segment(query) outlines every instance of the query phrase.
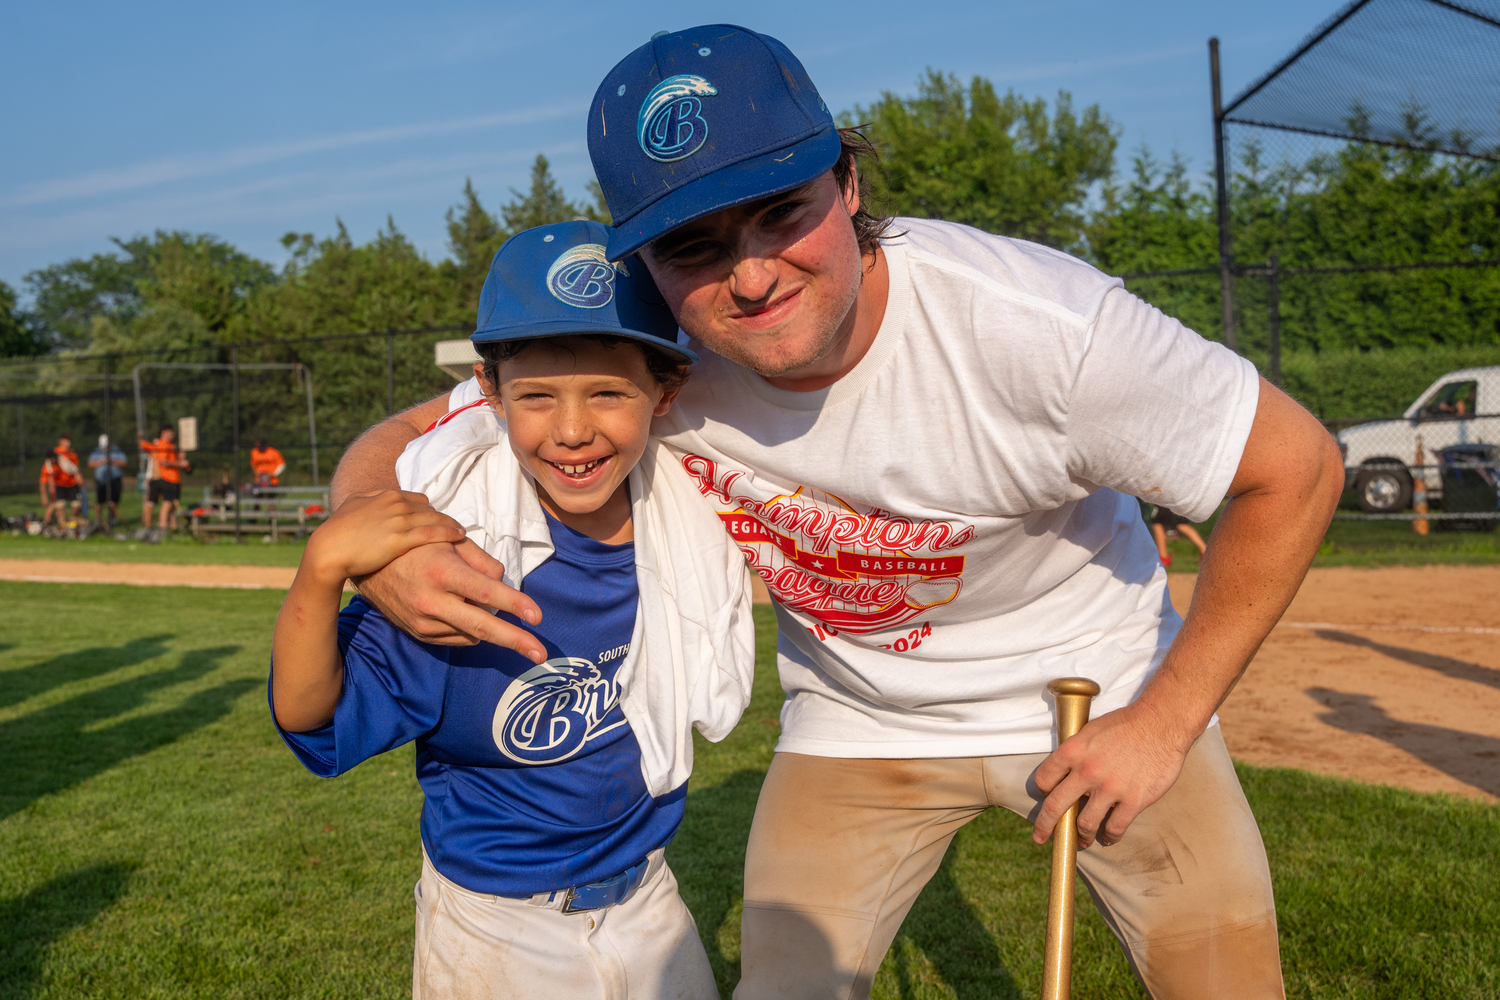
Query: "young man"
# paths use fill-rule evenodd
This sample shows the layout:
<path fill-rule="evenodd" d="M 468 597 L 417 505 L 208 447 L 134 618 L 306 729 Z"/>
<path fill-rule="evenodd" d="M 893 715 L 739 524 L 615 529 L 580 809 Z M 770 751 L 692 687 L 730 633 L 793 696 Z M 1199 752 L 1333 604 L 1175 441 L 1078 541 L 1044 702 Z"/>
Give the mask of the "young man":
<path fill-rule="evenodd" d="M 175 430 L 170 425 L 162 426 L 158 439 L 154 441 L 141 439 L 138 443 L 141 450 L 148 453 L 150 460 L 150 473 L 147 496 L 143 505 L 142 526 L 150 528 L 153 507 L 160 504 L 159 528 L 174 530 L 178 528 L 177 512 L 180 506 L 181 475 L 190 465 L 177 448 L 175 442 Z"/>
<path fill-rule="evenodd" d="M 250 462 L 254 478 L 254 484 L 258 487 L 274 487 L 279 485 L 279 478 L 286 469 L 286 461 L 278 449 L 267 445 L 263 438 L 257 438 L 250 453 Z"/>
<path fill-rule="evenodd" d="M 112 445 L 107 435 L 101 434 L 98 440 L 98 446 L 89 456 L 88 465 L 94 472 L 99 525 L 106 530 L 118 520 L 118 507 L 122 492 L 123 470 L 127 460 L 124 451 Z"/>
<path fill-rule="evenodd" d="M 77 521 L 82 501 L 81 474 L 77 452 L 72 449 L 71 436 L 62 434 L 53 450 L 53 503 L 48 512 L 55 518 L 59 531 L 67 532 L 69 521 Z M 48 519 L 44 514 L 44 523 Z"/>
<path fill-rule="evenodd" d="M 1296 591 L 1331 515 L 1343 481 L 1338 450 L 1318 423 L 1241 359 L 1185 329 L 1086 264 L 1050 249 L 946 223 L 904 218 L 891 227 L 863 212 L 853 157 L 862 142 L 839 131 L 798 61 L 774 39 L 718 24 L 665 35 L 627 56 L 598 88 L 588 123 L 591 158 L 615 219 L 610 258 L 639 252 L 692 344 L 710 352 L 659 428 L 777 599 L 783 732 L 749 835 L 739 997 L 863 997 L 902 919 L 961 825 L 993 805 L 1033 818 L 1038 843 L 1081 796 L 1079 870 L 1153 998 L 1282 996 L 1274 907 L 1264 849 L 1216 726 L 1216 710 Z M 514 606 L 491 565 L 428 545 L 362 582 L 361 591 L 414 632 L 440 642 L 494 641 L 526 649 L 528 640 L 462 603 Z M 1164 575 L 1134 496 L 1204 519 L 1229 495 L 1185 622 L 1171 609 Z M 383 423 L 346 454 L 336 495 L 391 484 L 393 458 L 422 424 L 477 393 L 463 385 L 453 395 Z M 1046 681 L 1074 674 L 1100 682 L 1092 722 L 1055 750 Z"/>
<path fill-rule="evenodd" d="M 415 441 L 401 459 L 403 492 L 379 492 L 347 504 L 313 534 L 277 622 L 270 692 L 274 714 L 290 747 L 313 772 L 333 776 L 401 743 L 417 740 L 417 773 L 425 795 L 413 986 L 416 1000 L 553 996 L 581 1000 L 717 1000 L 718 992 L 704 948 L 663 854 L 683 815 L 695 727 L 714 740 L 730 732 L 749 698 L 754 659 L 748 578 L 741 557 L 674 457 L 650 438 L 652 416 L 666 413 L 694 357 L 675 344 L 676 325 L 643 269 L 615 268 L 603 259 L 604 226 L 578 220 L 521 232 L 499 249 L 482 294 L 475 340 L 485 399 Z M 458 649 L 422 644 L 399 632 L 361 597 L 338 613 L 345 578 L 369 573 L 412 546 L 436 540 L 482 548 L 505 559 L 507 575 L 535 604 L 513 621 L 546 647 L 545 663 L 488 644 Z"/>

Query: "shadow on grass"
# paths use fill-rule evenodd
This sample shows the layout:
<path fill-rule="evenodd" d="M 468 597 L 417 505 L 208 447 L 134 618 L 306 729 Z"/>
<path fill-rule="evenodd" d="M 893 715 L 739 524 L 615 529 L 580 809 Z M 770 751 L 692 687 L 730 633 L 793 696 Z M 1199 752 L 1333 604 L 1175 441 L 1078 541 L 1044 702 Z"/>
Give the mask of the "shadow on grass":
<path fill-rule="evenodd" d="M 903 1000 L 918 995 L 919 972 L 912 968 L 905 946 L 907 941 L 919 949 L 959 1000 L 1020 1000 L 1022 993 L 1010 971 L 1003 965 L 998 944 L 962 891 L 951 870 L 956 850 L 952 844 L 940 866 L 914 903 L 891 950 L 899 992 Z"/>
<path fill-rule="evenodd" d="M 175 707 L 130 718 L 110 726 L 107 721 L 143 706 L 155 692 L 199 678 L 218 668 L 222 660 L 240 650 L 236 645 L 184 652 L 178 667 L 131 678 L 0 724 L 0 759 L 26 763 L 8 773 L 0 801 L 0 818 L 15 813 L 33 801 L 101 773 L 127 759 L 169 743 L 224 716 L 243 693 L 264 683 L 250 678 L 235 679 L 192 694 Z"/>
<path fill-rule="evenodd" d="M 117 647 L 95 647 L 67 653 L 27 667 L 0 673 L 4 686 L 0 693 L 0 708 L 16 704 L 66 683 L 97 676 L 161 656 L 168 651 L 167 642 L 175 637 L 171 635 L 157 635 L 132 640 Z M 0 652 L 12 647 L 0 645 Z"/>
<path fill-rule="evenodd" d="M 739 958 L 725 955 L 720 939 L 720 931 L 742 898 L 745 849 L 757 799 L 766 773 L 759 769 L 744 769 L 734 772 L 720 784 L 689 793 L 684 821 L 669 849 L 669 860 L 679 881 L 681 894 L 694 915 L 721 992 L 726 996 L 739 978 Z"/>
<path fill-rule="evenodd" d="M 1392 718 L 1367 695 L 1311 687 L 1306 693 L 1330 708 L 1318 716 L 1320 721 L 1345 731 L 1370 735 L 1403 750 L 1434 768 L 1492 795 L 1500 796 L 1500 739 L 1488 736 Z"/>
<path fill-rule="evenodd" d="M 0 903 L 0 1000 L 23 1000 L 34 995 L 41 983 L 47 949 L 57 939 L 92 920 L 115 903 L 126 892 L 132 868 L 122 864 L 101 864 L 80 869 L 59 877 L 20 896 Z"/>
<path fill-rule="evenodd" d="M 1500 671 L 1477 664 L 1408 648 L 1383 644 L 1358 635 L 1332 630 L 1316 630 L 1315 635 L 1322 639 L 1368 649 L 1399 661 L 1437 672 L 1454 679 L 1476 683 L 1494 688 L 1500 688 Z"/>

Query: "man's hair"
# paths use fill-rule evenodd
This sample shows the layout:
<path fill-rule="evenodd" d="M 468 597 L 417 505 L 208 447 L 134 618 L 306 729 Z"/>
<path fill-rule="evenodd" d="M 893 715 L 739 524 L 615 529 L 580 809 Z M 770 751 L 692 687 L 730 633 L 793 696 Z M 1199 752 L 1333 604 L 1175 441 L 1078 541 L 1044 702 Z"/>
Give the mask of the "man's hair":
<path fill-rule="evenodd" d="M 59 441 L 67 441 L 71 442 L 72 439 L 70 434 L 64 433 L 61 433 L 58 438 Z"/>
<path fill-rule="evenodd" d="M 860 207 L 851 218 L 862 255 L 872 253 L 894 222 L 893 217 L 877 215 L 869 210 L 871 202 L 868 170 L 874 170 L 879 157 L 878 148 L 858 129 L 867 128 L 868 124 L 839 129 L 841 148 L 839 159 L 831 169 L 840 190 L 847 192 L 856 162 L 862 160 L 866 167 L 860 174 L 859 183 Z"/>
<path fill-rule="evenodd" d="M 569 335 L 598 343 L 612 350 L 622 346 L 638 348 L 643 356 L 649 373 L 664 391 L 669 393 L 680 389 L 688 379 L 690 367 L 684 360 L 654 345 L 630 338 L 606 334 L 588 334 Z M 554 349 L 567 350 L 564 337 L 542 337 L 522 340 L 477 343 L 474 347 L 482 359 L 484 376 L 492 386 L 499 387 L 498 367 L 501 362 L 511 360 L 533 347 L 545 345 Z"/>
<path fill-rule="evenodd" d="M 175 428 L 170 425 L 163 425 L 159 433 L 163 434 L 169 432 L 169 431 L 175 433 Z"/>

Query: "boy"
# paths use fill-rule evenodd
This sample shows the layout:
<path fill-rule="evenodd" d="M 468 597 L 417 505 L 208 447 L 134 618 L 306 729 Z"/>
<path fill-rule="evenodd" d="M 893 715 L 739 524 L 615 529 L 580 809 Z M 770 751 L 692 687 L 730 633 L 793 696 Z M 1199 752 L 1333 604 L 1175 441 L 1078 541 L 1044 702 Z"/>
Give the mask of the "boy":
<path fill-rule="evenodd" d="M 414 738 L 424 796 L 413 996 L 717 997 L 707 957 L 662 856 L 683 815 L 694 725 L 714 741 L 729 733 L 748 700 L 754 647 L 744 560 L 688 477 L 648 439 L 652 417 L 667 412 L 695 357 L 675 343 L 676 326 L 644 270 L 609 265 L 603 258 L 604 226 L 580 221 L 523 231 L 498 251 L 481 298 L 476 342 L 486 399 L 463 419 L 429 429 L 402 457 L 402 487 L 427 493 L 388 491 L 354 498 L 314 533 L 277 623 L 271 691 L 272 710 L 289 746 L 314 773 L 331 776 Z M 463 647 L 424 645 L 401 633 L 360 597 L 338 614 L 342 582 L 373 571 L 413 547 L 434 542 L 477 544 L 504 565 L 506 581 L 530 598 L 524 619 L 506 616 L 544 647 L 530 658 L 490 644 Z"/>

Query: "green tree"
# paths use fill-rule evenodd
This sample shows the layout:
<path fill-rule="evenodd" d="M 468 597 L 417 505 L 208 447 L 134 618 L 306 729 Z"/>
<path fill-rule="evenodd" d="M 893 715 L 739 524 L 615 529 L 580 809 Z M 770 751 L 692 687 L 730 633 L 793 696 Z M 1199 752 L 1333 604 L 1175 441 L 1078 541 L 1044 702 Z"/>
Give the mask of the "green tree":
<path fill-rule="evenodd" d="M 145 262 L 133 256 L 123 258 L 113 253 L 69 260 L 30 272 L 23 278 L 33 297 L 32 314 L 37 324 L 62 347 L 83 348 L 90 342 L 94 318 L 103 317 L 127 326 L 143 305 L 137 282 L 146 277 Z"/>
<path fill-rule="evenodd" d="M 46 353 L 48 346 L 28 317 L 17 309 L 17 300 L 15 290 L 0 280 L 0 357 L 33 356 Z"/>
<path fill-rule="evenodd" d="M 509 235 L 493 215 L 483 208 L 470 179 L 466 178 L 461 205 L 448 208 L 445 218 L 449 237 L 448 246 L 451 256 L 450 273 L 459 290 L 463 304 L 470 309 L 477 307 L 478 297 L 494 254 Z"/>
<path fill-rule="evenodd" d="M 122 252 L 75 259 L 32 272 L 25 277 L 35 296 L 34 316 L 42 331 L 64 347 L 86 348 L 96 351 L 127 351 L 191 345 L 233 338 L 237 324 L 243 320 L 253 292 L 276 281 L 275 269 L 212 235 L 158 230 L 154 235 L 114 241 Z"/>
<path fill-rule="evenodd" d="M 560 185 L 550 171 L 550 164 L 544 155 L 539 153 L 531 169 L 531 182 L 529 190 L 524 194 L 511 188 L 512 199 L 499 210 L 507 236 L 532 227 L 555 223 L 586 216 L 586 209 L 567 200 Z"/>
<path fill-rule="evenodd" d="M 1027 100 L 1010 91 L 1000 97 L 991 82 L 977 75 L 965 89 L 955 77 L 928 69 L 913 98 L 885 92 L 874 105 L 841 115 L 843 125 L 870 123 L 869 135 L 881 154 L 877 167 L 865 166 L 875 208 L 895 214 L 950 220 L 1068 250 L 1084 246 L 1087 201 L 1091 187 L 1112 175 L 1118 128 L 1095 104 L 1076 114 L 1069 94 L 1060 91 L 1050 118 L 1043 98 Z"/>

